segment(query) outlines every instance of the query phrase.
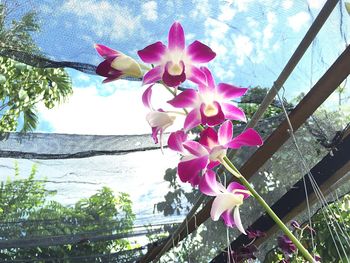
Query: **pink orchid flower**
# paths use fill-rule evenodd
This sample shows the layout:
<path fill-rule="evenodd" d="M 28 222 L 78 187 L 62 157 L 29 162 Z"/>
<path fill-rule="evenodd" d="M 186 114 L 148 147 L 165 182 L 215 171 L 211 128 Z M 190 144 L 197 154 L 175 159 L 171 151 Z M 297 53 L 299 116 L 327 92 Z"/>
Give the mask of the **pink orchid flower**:
<path fill-rule="evenodd" d="M 146 47 L 138 52 L 138 54 L 145 63 L 155 64 L 156 66 L 145 74 L 143 81 L 143 85 L 155 83 L 161 79 L 168 87 L 176 87 L 188 79 L 196 83 L 200 83 L 205 82 L 205 77 L 201 70 L 199 70 L 193 63 L 206 63 L 212 60 L 216 55 L 209 47 L 198 41 L 195 41 L 186 48 L 185 45 L 185 41 L 184 30 L 179 22 L 174 22 L 170 29 L 168 37 L 168 47 L 159 41 Z"/>
<path fill-rule="evenodd" d="M 140 66 L 135 60 L 119 51 L 114 50 L 106 46 L 98 44 L 95 44 L 95 48 L 98 53 L 106 60 L 99 64 L 96 70 L 97 74 L 106 78 L 102 83 L 107 83 L 125 76 L 133 77 L 138 78 L 142 77 L 142 74 Z"/>
<path fill-rule="evenodd" d="M 205 125 L 214 126 L 219 124 L 225 121 L 225 119 L 242 121 L 246 123 L 246 118 L 243 110 L 233 104 L 232 100 L 245 94 L 248 88 L 241 88 L 225 83 L 220 83 L 216 86 L 211 72 L 205 67 L 201 67 L 202 72 L 206 75 L 206 84 L 200 84 L 197 91 L 193 89 L 187 89 L 168 102 L 170 104 L 176 108 L 192 108 L 187 117 L 184 124 L 185 130 L 189 130 L 201 124 Z"/>
<path fill-rule="evenodd" d="M 233 126 L 231 121 L 228 120 L 219 127 L 218 134 L 214 129 L 210 127 L 201 132 L 199 142 L 186 140 L 188 139 L 184 131 L 178 131 L 170 134 L 168 141 L 168 145 L 170 149 L 182 153 L 184 156 L 179 163 L 177 171 L 182 182 L 190 182 L 193 186 L 198 185 L 201 180 L 201 173 L 207 169 L 211 169 L 220 164 L 222 157 L 225 156 L 228 148 L 235 149 L 241 148 L 243 146 L 260 146 L 263 142 L 259 134 L 254 130 L 250 128 L 233 139 Z"/>
<path fill-rule="evenodd" d="M 152 90 L 153 85 L 150 85 L 145 91 L 142 96 L 142 99 L 144 106 L 150 109 L 150 112 L 147 114 L 146 119 L 152 129 L 152 137 L 156 145 L 159 141 L 160 143 L 161 150 L 163 147 L 163 142 L 162 144 L 163 139 L 162 139 L 164 131 L 173 124 L 176 118 L 175 114 L 170 112 L 167 112 L 161 109 L 155 110 L 151 104 Z M 158 140 L 158 136 L 159 134 L 159 138 Z"/>
<path fill-rule="evenodd" d="M 211 170 L 207 170 L 203 177 L 199 185 L 199 190 L 204 194 L 211 196 L 215 196 L 210 213 L 212 220 L 217 221 L 220 217 L 224 220 L 225 224 L 229 227 L 237 227 L 242 234 L 247 234 L 246 233 L 242 224 L 239 211 L 239 206 L 243 204 L 243 200 L 250 196 L 250 192 L 242 185 L 236 182 L 230 183 L 226 189 L 221 183 L 216 181 L 216 174 Z"/>

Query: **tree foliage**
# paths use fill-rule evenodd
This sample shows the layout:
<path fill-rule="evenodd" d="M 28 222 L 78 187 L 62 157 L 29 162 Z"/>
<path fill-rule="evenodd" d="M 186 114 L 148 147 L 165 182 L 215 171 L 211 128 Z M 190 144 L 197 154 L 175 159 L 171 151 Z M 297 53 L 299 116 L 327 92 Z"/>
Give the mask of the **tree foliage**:
<path fill-rule="evenodd" d="M 18 129 L 22 132 L 26 132 L 34 130 L 37 126 L 38 122 L 38 118 L 36 114 L 36 105 L 41 101 L 49 110 L 72 94 L 72 90 L 71 81 L 67 73 L 64 69 L 55 69 L 49 68 L 43 69 L 34 67 L 20 63 L 10 58 L 0 57 L 0 135 Z M 39 25 L 36 19 L 35 13 L 27 13 L 22 18 L 17 21 L 7 21 L 8 10 L 4 4 L 0 4 L 0 47 L 3 48 L 24 51 L 39 54 L 39 50 L 32 38 L 31 33 L 39 31 Z M 21 119 L 23 123 L 22 127 L 18 127 Z"/>
<path fill-rule="evenodd" d="M 88 198 L 81 199 L 73 206 L 65 206 L 51 199 L 57 192 L 48 190 L 43 182 L 35 179 L 36 167 L 33 168 L 28 178 L 24 179 L 19 177 L 18 166 L 15 167 L 16 175 L 14 180 L 8 180 L 0 184 L 0 242 L 11 241 L 14 247 L 0 250 L 0 260 L 37 260 L 34 262 L 55 262 L 61 260 L 68 262 L 78 262 L 71 259 L 80 257 L 79 262 L 93 261 L 98 263 L 103 256 L 131 249 L 133 246 L 127 238 L 118 238 L 117 235 L 126 236 L 132 229 L 135 216 L 132 210 L 132 203 L 128 194 L 120 193 L 115 196 L 110 188 L 104 187 Z M 118 262 L 123 262 L 121 257 L 118 257 Z M 24 241 L 31 240 L 30 245 Z M 44 240 L 48 240 L 46 244 L 42 244 Z"/>

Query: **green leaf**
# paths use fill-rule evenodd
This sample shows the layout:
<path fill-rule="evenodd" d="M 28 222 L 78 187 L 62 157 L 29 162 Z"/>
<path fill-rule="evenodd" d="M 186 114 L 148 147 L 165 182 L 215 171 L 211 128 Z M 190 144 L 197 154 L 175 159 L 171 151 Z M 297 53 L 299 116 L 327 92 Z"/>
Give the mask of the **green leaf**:
<path fill-rule="evenodd" d="M 345 7 L 349 15 L 350 15 L 350 2 L 345 2 L 344 5 L 345 3 Z"/>

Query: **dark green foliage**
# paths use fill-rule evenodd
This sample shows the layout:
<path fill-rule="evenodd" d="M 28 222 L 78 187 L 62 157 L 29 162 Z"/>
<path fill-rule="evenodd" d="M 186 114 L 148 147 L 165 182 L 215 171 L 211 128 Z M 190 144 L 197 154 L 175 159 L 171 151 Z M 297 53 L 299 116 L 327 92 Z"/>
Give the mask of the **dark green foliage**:
<path fill-rule="evenodd" d="M 84 262 L 83 257 L 91 257 L 89 262 L 99 262 L 100 258 L 93 255 L 105 255 L 131 249 L 132 245 L 128 239 L 115 237 L 119 235 L 126 237 L 131 232 L 135 216 L 132 210 L 132 203 L 127 193 L 119 193 L 116 197 L 110 188 L 104 187 L 90 197 L 79 200 L 74 206 L 65 206 L 55 201 L 49 200 L 56 192 L 47 190 L 42 180 L 35 180 L 35 166 L 27 179 L 20 178 L 18 174 L 18 167 L 16 167 L 16 180 L 8 180 L 0 184 L 0 239 L 11 241 L 15 244 L 13 248 L 0 250 L 0 260 L 28 259 L 38 262 L 45 262 L 37 259 L 65 259 L 65 262 L 73 262 L 69 258 L 82 257 L 79 262 Z M 30 246 L 23 246 L 25 240 L 31 240 Z M 47 243 L 42 244 L 42 240 L 48 237 L 53 239 L 47 239 Z"/>

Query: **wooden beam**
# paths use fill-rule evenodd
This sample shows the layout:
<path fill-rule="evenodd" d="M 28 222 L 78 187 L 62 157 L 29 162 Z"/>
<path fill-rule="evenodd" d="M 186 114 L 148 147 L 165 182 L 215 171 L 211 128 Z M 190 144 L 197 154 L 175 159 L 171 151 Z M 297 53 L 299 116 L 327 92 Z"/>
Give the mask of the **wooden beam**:
<path fill-rule="evenodd" d="M 304 123 L 347 77 L 350 73 L 350 47 L 349 45 L 333 64 L 295 108 L 289 115 L 290 120 L 294 130 L 295 131 Z M 289 127 L 288 121 L 284 120 L 269 137 L 265 142 L 248 160 L 241 168 L 240 172 L 249 180 L 280 147 L 286 142 L 290 135 L 288 131 Z M 188 221 L 188 227 L 180 232 L 169 246 L 168 249 L 180 242 L 184 238 L 191 233 L 200 225 L 209 218 L 212 201 L 212 198 L 197 214 Z M 141 262 L 149 262 L 154 259 L 166 243 L 161 244 L 163 245 L 156 247 L 141 260 Z"/>
<path fill-rule="evenodd" d="M 337 149 L 334 153 L 330 153 L 326 156 L 310 170 L 317 184 L 321 188 L 322 193 L 326 193 L 328 189 L 350 171 L 350 134 L 337 145 Z M 277 201 L 271 207 L 278 216 L 286 223 L 295 218 L 295 217 L 306 209 L 304 182 L 305 179 L 310 206 L 317 202 L 317 198 L 308 175 L 307 173 L 300 180 L 291 187 L 289 191 L 285 194 Z M 267 233 L 267 235 L 258 239 L 254 242 L 254 245 L 258 246 L 279 230 L 274 221 L 268 215 L 262 215 L 250 226 L 253 228 Z M 231 244 L 231 249 L 233 250 L 250 242 L 250 241 L 246 235 L 240 234 Z M 210 262 L 227 262 L 227 252 L 222 252 Z"/>

